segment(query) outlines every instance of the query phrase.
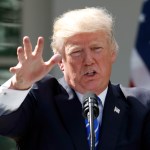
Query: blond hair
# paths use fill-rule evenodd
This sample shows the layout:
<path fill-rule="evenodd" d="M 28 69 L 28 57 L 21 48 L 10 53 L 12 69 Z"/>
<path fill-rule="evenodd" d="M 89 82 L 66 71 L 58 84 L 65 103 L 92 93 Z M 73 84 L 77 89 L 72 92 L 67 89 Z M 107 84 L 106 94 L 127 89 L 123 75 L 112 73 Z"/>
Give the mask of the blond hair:
<path fill-rule="evenodd" d="M 111 40 L 115 51 L 118 51 L 118 45 L 114 37 L 113 32 L 114 23 L 114 19 L 110 13 L 104 8 L 88 7 L 90 8 L 78 9 L 66 12 L 55 20 L 53 28 L 53 32 L 52 41 L 51 45 L 54 52 L 56 54 L 63 45 L 66 39 L 76 34 L 86 32 L 94 32 L 103 30 L 107 33 Z"/>

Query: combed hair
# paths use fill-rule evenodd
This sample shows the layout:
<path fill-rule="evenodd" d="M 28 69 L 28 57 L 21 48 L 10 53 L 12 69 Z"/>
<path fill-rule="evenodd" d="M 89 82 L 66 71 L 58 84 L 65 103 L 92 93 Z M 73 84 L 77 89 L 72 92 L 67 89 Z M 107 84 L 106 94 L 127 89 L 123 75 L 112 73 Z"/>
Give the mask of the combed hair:
<path fill-rule="evenodd" d="M 59 17 L 54 21 L 53 32 L 52 41 L 51 45 L 54 52 L 55 53 L 57 53 L 62 47 L 66 39 L 76 34 L 86 32 L 94 32 L 103 30 L 107 33 L 111 40 L 114 48 L 113 49 L 117 51 L 118 51 L 118 45 L 114 37 L 113 32 L 114 23 L 114 19 L 110 13 L 104 8 L 100 7 L 99 8 L 93 7 L 86 7 L 88 8 L 72 10 L 65 13 Z"/>

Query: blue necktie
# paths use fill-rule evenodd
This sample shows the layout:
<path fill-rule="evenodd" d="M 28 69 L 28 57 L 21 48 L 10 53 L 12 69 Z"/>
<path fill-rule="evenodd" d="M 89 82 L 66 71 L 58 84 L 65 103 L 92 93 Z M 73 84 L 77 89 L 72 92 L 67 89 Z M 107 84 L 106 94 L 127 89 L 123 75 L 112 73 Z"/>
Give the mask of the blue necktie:
<path fill-rule="evenodd" d="M 100 123 L 96 117 L 94 120 L 94 124 L 95 138 L 95 150 L 97 149 L 97 146 L 99 142 L 99 138 L 100 128 L 100 124 L 102 116 L 102 104 L 100 98 L 99 101 L 98 100 L 100 111 L 99 109 L 100 114 L 99 115 L 100 119 Z M 85 119 L 86 128 L 87 132 L 87 138 L 89 146 L 90 146 L 90 126 L 88 120 L 89 119 Z"/>
<path fill-rule="evenodd" d="M 96 135 L 95 140 L 95 150 L 97 146 L 99 141 L 99 131 L 100 127 L 99 129 L 99 123 L 97 119 L 94 119 L 94 125 L 95 137 Z M 85 119 L 86 126 L 87 132 L 87 138 L 89 146 L 90 146 L 90 127 L 89 123 L 87 119 Z"/>

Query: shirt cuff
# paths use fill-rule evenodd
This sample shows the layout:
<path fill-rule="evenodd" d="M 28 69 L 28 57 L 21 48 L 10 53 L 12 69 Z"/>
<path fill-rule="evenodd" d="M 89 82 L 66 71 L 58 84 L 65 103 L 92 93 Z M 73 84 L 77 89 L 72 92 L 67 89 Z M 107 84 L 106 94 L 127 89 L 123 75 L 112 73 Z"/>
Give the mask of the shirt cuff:
<path fill-rule="evenodd" d="M 9 80 L 5 82 L 1 87 L 0 85 L 0 115 L 2 115 L 10 113 L 14 111 L 19 108 L 19 107 L 22 103 L 29 92 L 31 88 L 27 90 L 19 90 L 9 89 L 11 82 L 11 77 Z"/>

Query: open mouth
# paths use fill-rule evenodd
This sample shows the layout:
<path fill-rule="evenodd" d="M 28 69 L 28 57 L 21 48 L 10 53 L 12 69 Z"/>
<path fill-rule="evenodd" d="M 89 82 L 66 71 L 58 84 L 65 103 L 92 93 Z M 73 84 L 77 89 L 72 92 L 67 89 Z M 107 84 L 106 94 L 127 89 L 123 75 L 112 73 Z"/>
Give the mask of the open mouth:
<path fill-rule="evenodd" d="M 96 73 L 96 71 L 92 70 L 94 71 L 89 71 L 84 74 L 87 76 L 94 76 Z"/>

